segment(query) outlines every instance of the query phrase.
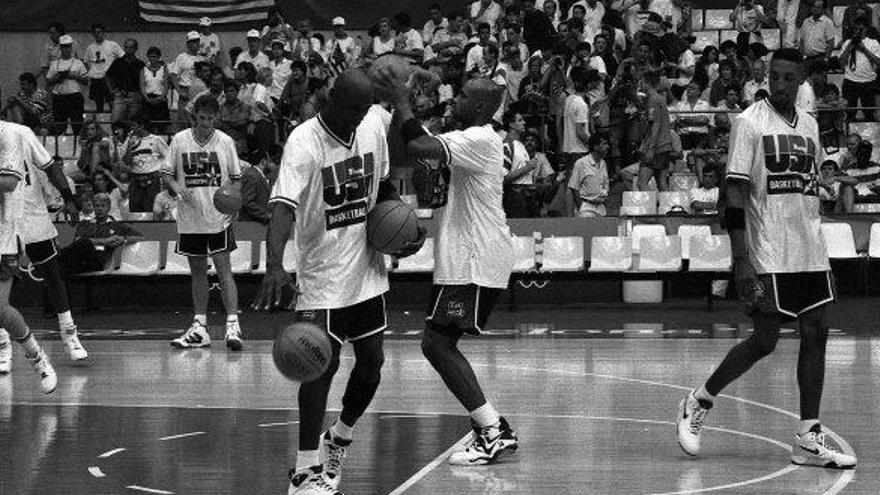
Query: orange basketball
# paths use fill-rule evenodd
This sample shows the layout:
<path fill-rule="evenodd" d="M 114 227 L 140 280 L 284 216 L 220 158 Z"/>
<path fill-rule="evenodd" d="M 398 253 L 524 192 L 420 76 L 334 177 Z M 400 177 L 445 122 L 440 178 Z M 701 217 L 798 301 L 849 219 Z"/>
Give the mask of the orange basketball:
<path fill-rule="evenodd" d="M 418 229 L 419 223 L 415 210 L 409 204 L 396 200 L 389 200 L 378 203 L 368 214 L 366 226 L 368 243 L 379 252 L 386 254 L 395 254 L 408 243 L 416 240 L 419 234 Z"/>
<path fill-rule="evenodd" d="M 286 327 L 279 333 L 274 342 L 272 355 L 276 367 L 280 373 L 289 379 L 298 382 L 307 382 L 317 379 L 326 371 L 332 358 L 332 347 L 326 332 L 314 324 L 306 322 L 298 322 Z"/>
<path fill-rule="evenodd" d="M 213 197 L 213 203 L 215 208 L 220 212 L 226 215 L 233 215 L 238 213 L 241 208 L 243 200 L 242 199 L 240 183 L 229 183 L 216 190 Z"/>

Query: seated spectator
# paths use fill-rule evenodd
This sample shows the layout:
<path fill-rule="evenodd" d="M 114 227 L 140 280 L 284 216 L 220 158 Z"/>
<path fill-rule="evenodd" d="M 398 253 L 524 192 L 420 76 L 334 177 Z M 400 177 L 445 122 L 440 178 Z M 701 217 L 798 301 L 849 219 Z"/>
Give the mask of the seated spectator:
<path fill-rule="evenodd" d="M 712 115 L 707 113 L 691 113 L 699 111 L 712 111 L 710 103 L 701 98 L 703 87 L 699 81 L 690 81 L 683 99 L 674 106 L 674 110 L 681 113 L 675 114 L 675 126 L 681 139 L 683 148 L 688 150 L 697 148 L 706 147 L 709 136 Z"/>
<path fill-rule="evenodd" d="M 168 155 L 168 145 L 163 137 L 153 134 L 148 130 L 152 127 L 150 121 L 144 111 L 134 115 L 132 121 L 132 129 L 123 147 L 122 160 L 130 174 L 129 207 L 132 212 L 152 212 L 154 199 L 162 188 L 162 170 L 166 167 Z"/>
<path fill-rule="evenodd" d="M 242 174 L 241 183 L 242 206 L 239 216 L 240 221 L 253 221 L 265 224 L 269 223 L 269 211 L 268 202 L 271 190 L 270 184 L 274 182 L 274 178 L 277 171 L 277 165 L 264 152 L 256 152 L 251 159 L 253 165 L 244 169 Z"/>
<path fill-rule="evenodd" d="M 46 133 L 53 117 L 49 95 L 45 90 L 38 88 L 36 77 L 31 73 L 27 72 L 19 75 L 20 92 L 8 99 L 5 106 L 0 111 L 0 116 L 9 121 L 21 124 L 31 128 L 38 135 Z"/>
<path fill-rule="evenodd" d="M 464 20 L 461 13 L 454 11 L 449 13 L 447 17 L 448 25 L 435 31 L 430 44 L 425 47 L 425 60 L 447 61 L 452 57 L 456 57 L 464 53 L 464 49 L 468 41 L 468 37 L 462 30 Z"/>
<path fill-rule="evenodd" d="M 696 63 L 694 71 L 694 77 L 702 82 L 704 87 L 709 88 L 719 76 L 720 62 L 719 60 L 720 54 L 716 46 L 708 45 L 703 50 L 701 55 Z"/>
<path fill-rule="evenodd" d="M 150 122 L 163 121 L 150 131 L 161 132 L 167 128 L 167 123 L 170 119 L 170 114 L 167 96 L 170 86 L 169 72 L 166 64 L 162 59 L 161 49 L 151 46 L 147 51 L 147 62 L 141 73 L 140 86 L 143 99 L 142 110 Z"/>
<path fill-rule="evenodd" d="M 269 57 L 261 50 L 262 46 L 262 40 L 259 31 L 252 29 L 246 33 L 247 50 L 241 52 L 235 60 L 232 68 L 237 69 L 243 63 L 249 63 L 255 68 L 255 72 L 269 67 L 270 63 Z"/>
<path fill-rule="evenodd" d="M 79 221 L 92 221 L 95 219 L 94 198 L 94 192 L 90 182 L 77 187 L 77 203 L 79 210 Z M 63 218 L 62 221 L 68 221 L 68 218 Z"/>
<path fill-rule="evenodd" d="M 856 150 L 856 161 L 853 167 L 849 168 L 845 173 L 850 177 L 857 179 L 858 183 L 853 186 L 853 194 L 847 194 L 845 201 L 846 211 L 854 211 L 854 204 L 869 203 L 880 203 L 880 164 L 871 160 L 873 150 L 873 146 L 871 142 L 863 140 L 859 144 Z"/>
<path fill-rule="evenodd" d="M 736 72 L 736 66 L 731 60 L 724 60 L 719 65 L 719 74 L 717 79 L 711 84 L 708 97 L 709 105 L 718 106 L 719 102 L 727 96 L 728 88 L 732 85 L 738 85 L 735 78 Z M 741 100 L 738 96 L 737 100 Z"/>
<path fill-rule="evenodd" d="M 769 94 L 769 83 L 766 77 L 766 64 L 762 59 L 758 59 L 753 62 L 752 78 L 743 85 L 743 103 L 748 106 L 758 101 L 756 95 L 757 91 L 762 90 Z"/>
<path fill-rule="evenodd" d="M 101 164 L 96 172 L 92 180 L 94 194 L 107 194 L 111 202 L 109 215 L 115 220 L 121 221 L 127 219 L 130 211 L 129 206 L 129 176 L 127 172 L 122 171 L 118 172 L 118 176 Z"/>
<path fill-rule="evenodd" d="M 723 110 L 727 112 L 728 118 L 732 118 L 737 113 L 743 110 L 740 99 L 741 99 L 741 88 L 735 83 L 731 83 L 725 90 L 725 97 L 719 101 L 717 107 L 719 110 Z"/>
<path fill-rule="evenodd" d="M 90 220 L 85 220 L 81 217 L 76 227 L 73 242 L 60 250 L 58 255 L 59 263 L 65 276 L 92 271 L 101 271 L 112 258 L 116 248 L 143 240 L 143 235 L 127 225 L 116 221 L 109 215 L 111 204 L 109 196 L 103 192 L 94 196 L 94 217 Z"/>
<path fill-rule="evenodd" d="M 719 197 L 719 179 L 720 174 L 716 166 L 711 165 L 703 168 L 702 175 L 700 179 L 700 186 L 691 190 L 689 195 L 691 208 L 694 214 L 717 214 L 717 205 Z"/>
<path fill-rule="evenodd" d="M 375 30 L 375 34 L 369 47 L 368 54 L 370 58 L 376 58 L 382 55 L 393 52 L 395 47 L 396 39 L 395 35 L 391 28 L 391 20 L 387 17 L 381 17 L 371 31 Z"/>
<path fill-rule="evenodd" d="M 444 18 L 440 4 L 434 3 L 428 7 L 429 19 L 424 25 L 422 31 L 422 35 L 423 41 L 426 47 L 431 45 L 434 41 L 434 35 L 438 30 L 445 29 L 448 25 L 448 19 Z"/>
<path fill-rule="evenodd" d="M 853 132 L 847 136 L 846 146 L 845 150 L 841 152 L 837 158 L 837 162 L 840 170 L 846 172 L 851 168 L 855 166 L 856 160 L 856 155 L 859 145 L 862 140 L 861 136 L 857 133 Z"/>
<path fill-rule="evenodd" d="M 302 122 L 300 111 L 303 104 L 309 95 L 309 82 L 306 75 L 308 69 L 306 63 L 300 60 L 296 60 L 291 65 L 291 74 L 289 79 L 282 92 L 279 104 L 275 109 L 280 117 L 294 127 Z"/>
<path fill-rule="evenodd" d="M 283 91 L 291 77 L 292 71 L 292 61 L 286 57 L 284 49 L 285 43 L 280 40 L 276 40 L 271 43 L 271 52 L 272 58 L 270 62 L 269 69 L 271 73 L 269 88 L 269 96 L 272 98 L 274 106 L 277 106 L 281 99 Z"/>
<path fill-rule="evenodd" d="M 162 189 L 157 195 L 154 200 L 153 210 L 154 220 L 157 221 L 177 221 L 177 206 L 178 200 L 169 189 Z"/>
<path fill-rule="evenodd" d="M 847 207 L 847 198 L 852 198 L 852 188 L 858 184 L 858 179 L 852 177 L 841 171 L 834 160 L 827 160 L 820 165 L 820 174 L 818 179 L 821 214 L 848 213 L 853 210 Z"/>
<path fill-rule="evenodd" d="M 576 216 L 583 218 L 589 217 L 606 216 L 605 202 L 609 191 L 609 182 L 607 166 L 604 158 L 609 148 L 607 136 L 594 133 L 589 140 L 590 152 L 576 161 L 572 169 L 568 185 L 572 192 L 575 200 Z"/>
<path fill-rule="evenodd" d="M 486 24 L 490 26 L 493 34 L 502 15 L 502 8 L 500 4 L 492 0 L 475 0 L 470 6 L 470 21 L 472 25 L 476 26 L 480 24 Z"/>
<path fill-rule="evenodd" d="M 406 58 L 414 62 L 420 63 L 423 59 L 424 49 L 424 41 L 419 31 L 412 27 L 410 16 L 404 12 L 400 12 L 394 16 L 393 23 L 396 33 L 394 48 L 393 53 Z"/>
<path fill-rule="evenodd" d="M 96 121 L 88 121 L 83 125 L 78 146 L 80 150 L 80 155 L 77 161 L 78 172 L 74 174 L 72 178 L 78 182 L 89 181 L 95 173 L 99 164 L 108 164 L 112 163 L 111 156 L 111 140 Z"/>
<path fill-rule="evenodd" d="M 257 73 L 255 67 L 247 62 L 240 62 L 236 68 L 236 80 L 241 86 L 239 90 L 238 98 L 251 109 L 250 124 L 248 128 L 248 135 L 253 144 L 253 148 L 269 153 L 274 152 L 275 142 L 275 130 L 273 118 L 273 109 L 274 105 L 265 86 L 257 81 Z"/>
<path fill-rule="evenodd" d="M 217 128 L 230 136 L 235 142 L 239 154 L 248 152 L 247 139 L 247 129 L 251 118 L 252 112 L 251 107 L 244 102 L 239 97 L 239 92 L 240 86 L 236 81 L 229 79 L 224 81 L 224 100 L 220 107 L 217 119 Z"/>

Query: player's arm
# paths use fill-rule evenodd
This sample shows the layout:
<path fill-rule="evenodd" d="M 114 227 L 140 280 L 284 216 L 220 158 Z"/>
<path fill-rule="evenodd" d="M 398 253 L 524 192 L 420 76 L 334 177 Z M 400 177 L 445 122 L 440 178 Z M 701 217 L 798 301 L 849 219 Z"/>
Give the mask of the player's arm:
<path fill-rule="evenodd" d="M 399 115 L 401 124 L 400 131 L 408 152 L 413 159 L 438 160 L 445 162 L 447 155 L 442 142 L 435 137 L 428 134 L 424 129 L 419 119 L 415 117 L 410 101 L 410 93 L 407 89 L 395 92 L 395 110 Z"/>
<path fill-rule="evenodd" d="M 738 292 L 741 297 L 748 296 L 757 280 L 757 276 L 748 253 L 745 236 L 746 222 L 745 209 L 748 201 L 753 173 L 756 141 L 761 137 L 753 128 L 753 123 L 741 120 L 740 124 L 730 136 L 730 157 L 728 163 L 728 171 L 724 185 L 723 197 L 725 198 L 723 212 L 724 225 L 730 237 L 735 281 Z"/>
<path fill-rule="evenodd" d="M 256 310 L 267 310 L 280 305 L 283 294 L 283 290 L 285 286 L 291 287 L 295 291 L 295 286 L 291 277 L 283 267 L 283 256 L 286 244 L 290 237 L 292 227 L 295 220 L 295 211 L 293 206 L 283 201 L 276 201 L 270 204 L 272 206 L 266 235 L 267 251 L 266 272 L 259 291 L 252 304 L 252 308 Z M 296 299 L 294 294 L 293 306 Z"/>
<path fill-rule="evenodd" d="M 51 164 L 45 170 L 50 183 L 60 192 L 64 202 L 64 210 L 67 215 L 70 222 L 75 223 L 78 221 L 79 211 L 75 201 L 75 197 L 70 188 L 69 183 L 63 169 L 63 163 L 62 158 L 55 156 Z"/>

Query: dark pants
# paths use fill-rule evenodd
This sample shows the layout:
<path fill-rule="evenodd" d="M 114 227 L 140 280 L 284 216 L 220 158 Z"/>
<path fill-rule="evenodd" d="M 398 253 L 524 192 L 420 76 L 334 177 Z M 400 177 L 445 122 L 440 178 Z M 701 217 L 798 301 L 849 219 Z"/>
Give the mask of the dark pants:
<path fill-rule="evenodd" d="M 104 102 L 113 99 L 108 90 L 105 78 L 100 79 L 90 79 L 89 90 L 89 96 L 95 103 L 95 111 L 99 113 L 104 113 Z"/>
<path fill-rule="evenodd" d="M 876 81 L 864 83 L 859 83 L 844 79 L 842 87 L 842 96 L 847 100 L 847 107 L 855 107 L 859 105 L 867 107 L 874 105 L 874 97 L 876 85 Z M 866 121 L 874 121 L 874 110 L 862 110 Z M 857 110 L 847 110 L 847 119 L 851 122 L 855 120 Z"/>
<path fill-rule="evenodd" d="M 256 121 L 252 136 L 250 136 L 249 149 L 254 150 L 259 150 L 271 154 L 274 152 L 276 139 L 275 132 L 275 127 L 272 122 L 265 120 L 261 120 L 257 122 Z"/>
<path fill-rule="evenodd" d="M 152 212 L 155 197 L 161 190 L 161 173 L 152 173 L 150 174 L 132 174 L 130 183 L 129 196 L 129 211 L 134 212 Z"/>
<path fill-rule="evenodd" d="M 75 93 L 68 95 L 54 95 L 53 100 L 53 108 L 54 120 L 59 123 L 52 126 L 53 134 L 63 134 L 67 126 L 67 121 L 71 122 L 74 135 L 78 135 L 82 126 L 84 119 L 84 99 L 81 93 Z"/>

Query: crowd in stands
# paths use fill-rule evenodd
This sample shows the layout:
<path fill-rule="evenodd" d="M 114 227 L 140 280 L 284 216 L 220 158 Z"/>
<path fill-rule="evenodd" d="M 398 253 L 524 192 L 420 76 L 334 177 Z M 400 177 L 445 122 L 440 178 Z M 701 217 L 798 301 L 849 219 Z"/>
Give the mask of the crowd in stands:
<path fill-rule="evenodd" d="M 308 19 L 285 17 L 279 9 L 270 10 L 266 25 L 243 32 L 242 47 L 224 47 L 206 17 L 182 38 L 180 54 L 164 54 L 156 47 L 147 47 L 144 60 L 137 39 L 109 40 L 101 23 L 92 26 L 93 43 L 82 49 L 57 21 L 50 24 L 39 67 L 19 76 L 20 92 L 4 101 L 1 117 L 28 125 L 41 135 L 56 136 L 71 128 L 78 140 L 76 165 L 66 167 L 87 213 L 95 195 L 109 196 L 111 218 L 126 219 L 145 213 L 160 221 L 174 218 L 175 197 L 160 186 L 169 135 L 193 122 L 193 102 L 201 95 L 212 95 L 221 104 L 217 127 L 230 135 L 252 171 L 246 173 L 244 219 L 267 222 L 265 202 L 285 137 L 291 129 L 317 114 L 326 105 L 335 76 L 347 68 L 368 65 L 392 53 L 420 67 L 412 78 L 415 111 L 432 133 L 455 128 L 450 108 L 465 80 L 486 77 L 505 87 L 505 98 L 494 119 L 506 146 L 505 209 L 510 217 L 607 216 L 622 191 L 688 189 L 688 200 L 676 211 L 683 214 L 714 214 L 735 114 L 769 95 L 769 53 L 762 29 L 779 28 L 781 46 L 799 48 L 806 56 L 807 78 L 798 95 L 798 106 L 818 117 L 825 149 L 841 148 L 824 163 L 819 181 L 825 212 L 850 212 L 858 202 L 880 202 L 880 165 L 871 161 L 872 143 L 846 131 L 849 122 L 874 120 L 880 85 L 877 78 L 880 61 L 877 10 L 859 0 L 848 4 L 841 25 L 835 24 L 823 0 L 740 1 L 729 14 L 737 38 L 696 52 L 690 2 L 681 0 L 478 0 L 461 11 L 445 12 L 439 3 L 424 11 L 379 18 L 365 36 L 351 36 L 342 17 L 333 18 L 330 36 L 314 31 Z M 99 112 L 109 111 L 112 125 L 108 134 L 100 124 L 84 119 L 85 95 Z M 843 80 L 839 88 L 828 74 Z"/>

